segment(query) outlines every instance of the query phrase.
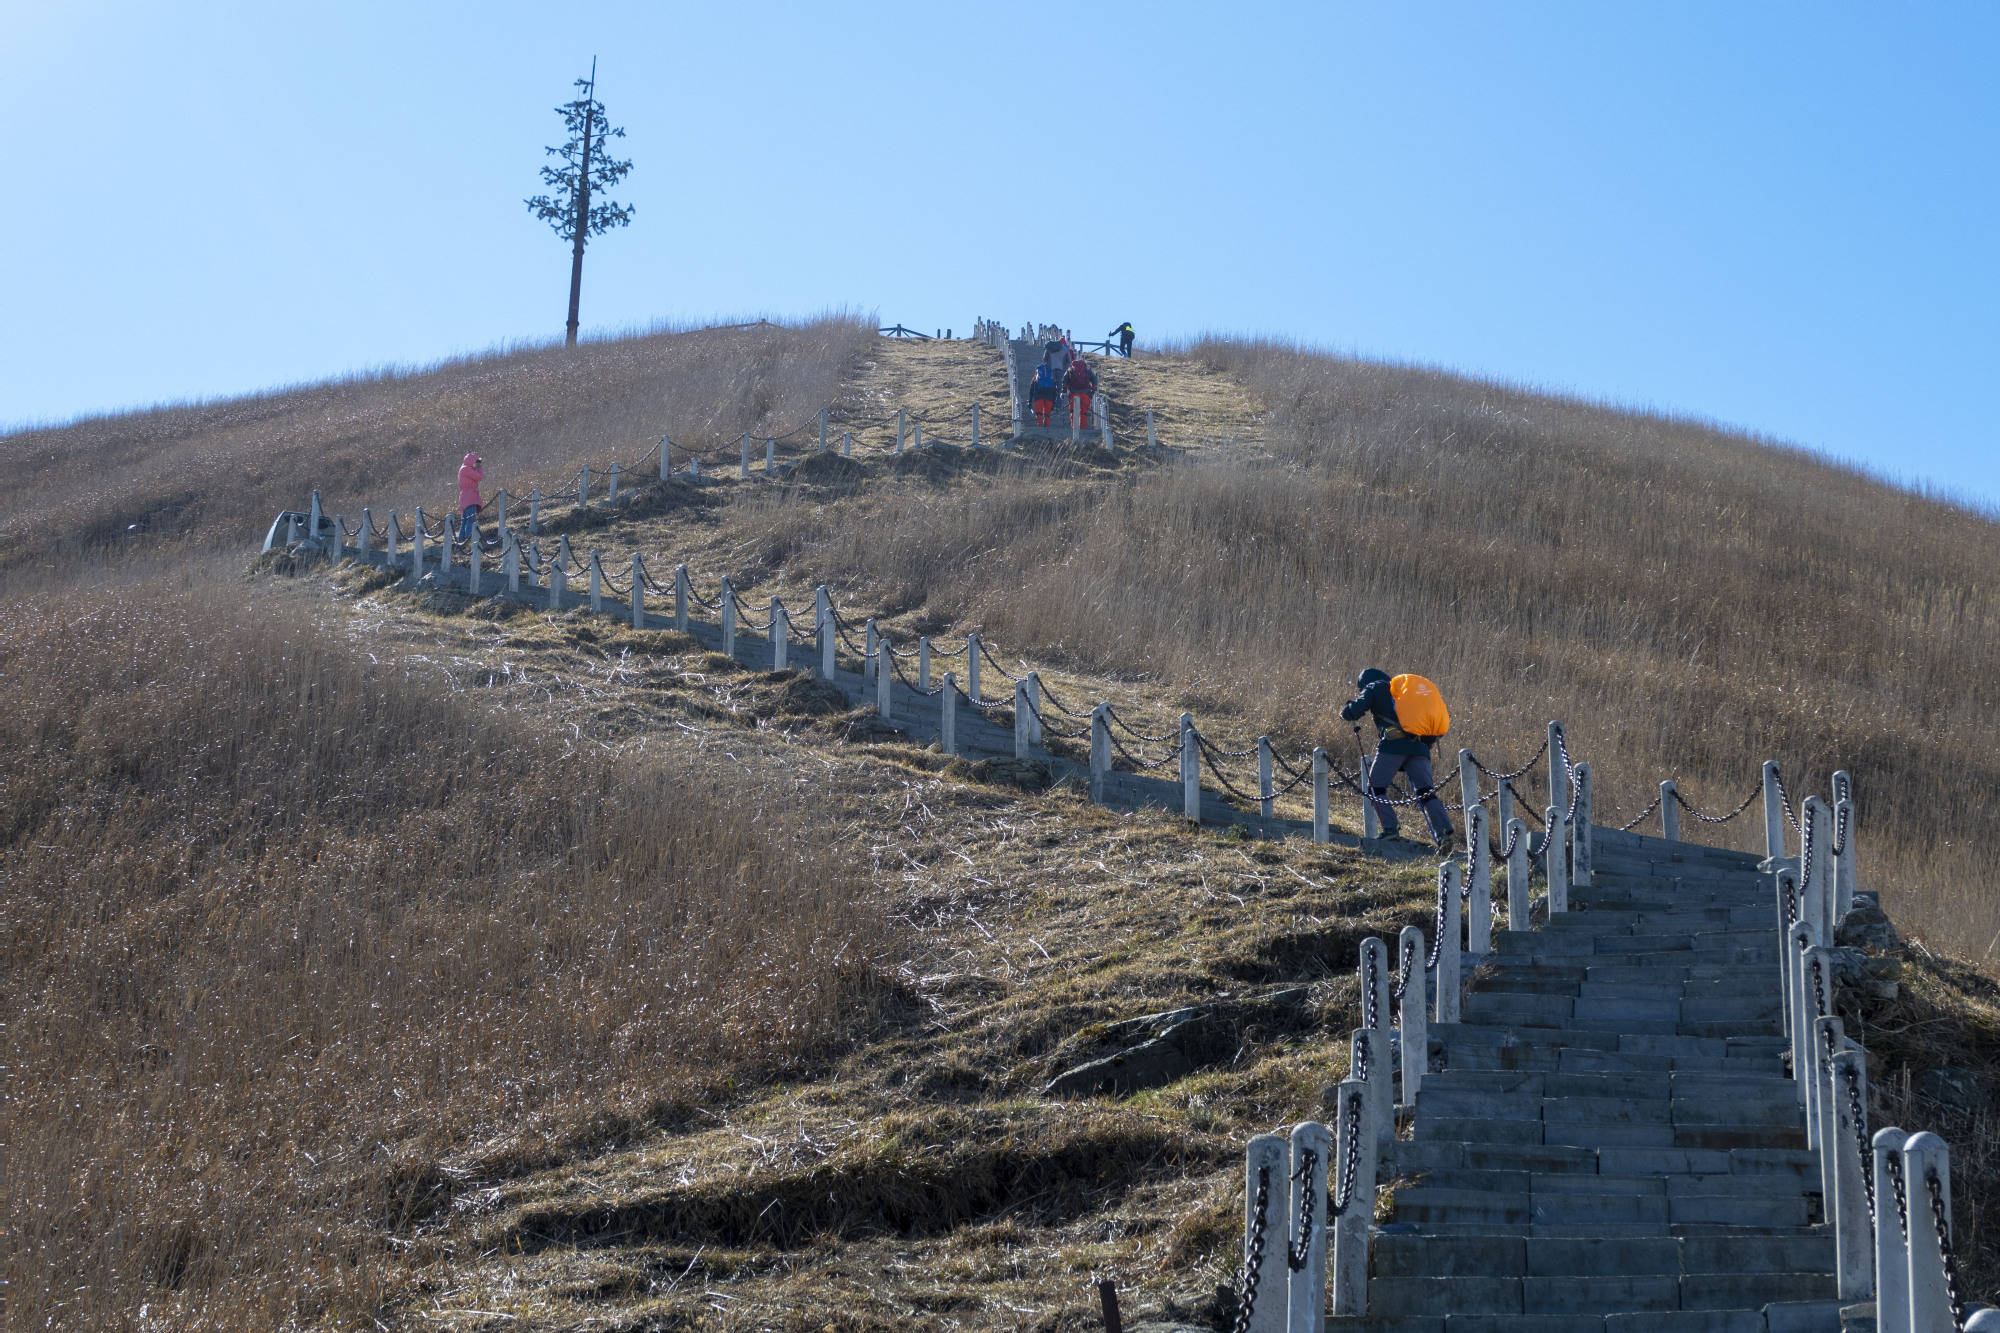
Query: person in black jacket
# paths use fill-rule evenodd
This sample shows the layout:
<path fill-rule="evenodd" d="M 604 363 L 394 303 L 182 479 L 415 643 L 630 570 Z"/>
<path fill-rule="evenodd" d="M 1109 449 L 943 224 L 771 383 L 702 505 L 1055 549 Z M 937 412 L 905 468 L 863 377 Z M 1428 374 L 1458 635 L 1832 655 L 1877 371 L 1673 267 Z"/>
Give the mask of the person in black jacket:
<path fill-rule="evenodd" d="M 1441 853 L 1450 854 L 1454 832 L 1449 816 L 1434 789 L 1430 754 L 1436 738 L 1415 737 L 1399 727 L 1388 673 L 1372 667 L 1362 672 L 1355 682 L 1359 693 L 1341 709 L 1341 719 L 1358 724 L 1364 714 L 1372 714 L 1379 730 L 1377 752 L 1368 767 L 1367 784 L 1375 798 L 1387 797 L 1390 784 L 1399 771 L 1407 775 L 1412 791 L 1422 798 L 1421 805 Z M 1400 826 L 1395 806 L 1375 800 L 1383 839 L 1397 837 Z"/>

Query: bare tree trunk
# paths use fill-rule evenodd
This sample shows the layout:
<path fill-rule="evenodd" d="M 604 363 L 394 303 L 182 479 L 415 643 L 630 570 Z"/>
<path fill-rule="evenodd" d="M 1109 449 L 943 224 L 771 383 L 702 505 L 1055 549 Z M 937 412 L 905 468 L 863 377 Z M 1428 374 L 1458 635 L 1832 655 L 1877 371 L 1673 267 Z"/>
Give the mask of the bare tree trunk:
<path fill-rule="evenodd" d="M 566 330 L 566 346 L 574 346 L 578 338 L 581 276 L 589 215 L 589 181 L 593 103 L 586 111 L 586 122 L 577 196 L 577 210 L 574 226 L 572 269 Z"/>

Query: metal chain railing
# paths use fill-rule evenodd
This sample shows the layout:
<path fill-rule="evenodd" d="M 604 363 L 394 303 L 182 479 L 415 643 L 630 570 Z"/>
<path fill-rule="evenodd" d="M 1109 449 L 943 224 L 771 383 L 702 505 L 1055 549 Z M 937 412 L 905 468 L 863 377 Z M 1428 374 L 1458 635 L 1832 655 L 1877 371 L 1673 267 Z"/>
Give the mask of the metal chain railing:
<path fill-rule="evenodd" d="M 1761 793 L 1761 782 L 1740 805 L 1725 815 L 1717 816 L 1701 812 L 1680 793 L 1677 782 L 1673 795 L 1680 808 L 1697 821 L 1708 824 L 1720 824 L 1728 822 L 1739 816 L 1757 800 Z"/>
<path fill-rule="evenodd" d="M 1266 1242 L 1270 1195 L 1270 1167 L 1266 1165 L 1258 1168 L 1258 1180 L 1251 1212 L 1250 1234 L 1238 1283 L 1238 1302 L 1236 1316 L 1232 1324 L 1232 1333 L 1248 1333 L 1254 1317 Z"/>
<path fill-rule="evenodd" d="M 1850 1115 L 1857 1144 L 1867 1212 L 1872 1232 L 1876 1224 L 1876 1188 L 1873 1165 L 1873 1153 L 1866 1127 L 1866 1114 L 1860 1090 L 1858 1071 L 1850 1065 L 1844 1072 Z"/>
<path fill-rule="evenodd" d="M 1297 1199 L 1294 1213 L 1297 1222 L 1296 1237 L 1287 1241 L 1286 1259 L 1288 1268 L 1295 1272 L 1303 1269 L 1309 1256 L 1312 1237 L 1311 1218 L 1318 1153 L 1313 1148 L 1304 1148 L 1299 1163 L 1291 1178 L 1298 1183 Z"/>
<path fill-rule="evenodd" d="M 1415 941 L 1405 937 L 1397 974 L 1392 984 L 1392 996 L 1397 1002 L 1401 1002 L 1416 971 L 1416 961 L 1419 950 Z"/>
<path fill-rule="evenodd" d="M 1638 815 L 1626 823 L 1618 827 L 1618 831 L 1627 833 L 1648 817 L 1661 805 L 1663 797 L 1656 795 L 1652 802 L 1647 805 Z"/>
<path fill-rule="evenodd" d="M 1941 1180 L 1936 1170 L 1926 1172 L 1925 1187 L 1928 1194 L 1937 1243 L 1943 1263 L 1946 1291 L 1954 1327 L 1962 1331 L 1967 1323 L 1966 1304 L 1962 1284 L 1950 1235 L 1949 1220 L 1943 1200 Z"/>
<path fill-rule="evenodd" d="M 1494 771 L 1483 764 L 1476 755 L 1469 755 L 1470 761 L 1479 772 L 1497 782 L 1511 782 L 1526 774 L 1543 756 L 1550 747 L 1546 736 L 1539 747 L 1527 761 L 1512 772 L 1503 773 Z"/>
<path fill-rule="evenodd" d="M 1802 832 L 1800 821 L 1795 813 L 1792 801 L 1783 780 L 1781 771 L 1773 764 L 1773 780 L 1779 796 L 1782 810 L 1785 818 L 1795 832 Z"/>

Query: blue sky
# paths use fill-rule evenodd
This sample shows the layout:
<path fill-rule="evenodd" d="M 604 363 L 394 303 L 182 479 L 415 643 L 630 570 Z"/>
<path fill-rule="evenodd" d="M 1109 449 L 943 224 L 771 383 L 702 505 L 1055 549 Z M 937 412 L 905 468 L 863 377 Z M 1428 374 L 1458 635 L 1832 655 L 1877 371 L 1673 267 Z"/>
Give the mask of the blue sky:
<path fill-rule="evenodd" d="M 550 110 L 596 54 L 612 120 L 627 127 L 635 224 L 592 246 L 582 302 L 586 328 L 850 306 L 924 328 L 1053 318 L 1093 337 L 1129 317 L 1143 338 L 1212 330 L 1275 335 L 1713 418 L 2000 503 L 1989 388 L 2000 345 L 1993 219 L 2000 214 L 2000 81 L 1988 77 L 2000 6 L 1775 3 L 1065 6 L 520 4 L 148 5 L 0 0 L 0 103 L 13 205 L 1 213 L 0 423 L 55 419 L 166 399 L 225 394 L 560 335 L 567 290 L 567 251 L 522 205 L 558 124 Z"/>

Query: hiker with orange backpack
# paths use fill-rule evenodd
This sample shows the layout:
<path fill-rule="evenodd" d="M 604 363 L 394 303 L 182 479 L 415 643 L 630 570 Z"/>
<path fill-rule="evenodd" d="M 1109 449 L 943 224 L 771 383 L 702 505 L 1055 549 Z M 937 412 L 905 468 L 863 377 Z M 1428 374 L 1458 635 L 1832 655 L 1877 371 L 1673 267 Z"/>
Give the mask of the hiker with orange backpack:
<path fill-rule="evenodd" d="M 1377 751 L 1367 768 L 1366 783 L 1379 816 L 1383 839 L 1398 837 L 1399 822 L 1395 807 L 1386 801 L 1389 785 L 1399 771 L 1405 774 L 1423 810 L 1441 855 L 1450 855 L 1455 835 L 1448 813 L 1435 792 L 1431 762 L 1432 748 L 1449 728 L 1449 716 L 1438 688 L 1420 675 L 1404 674 L 1393 678 L 1378 668 L 1364 670 L 1355 681 L 1359 693 L 1341 709 L 1340 718 L 1354 724 L 1359 739 L 1361 717 L 1372 714 L 1379 730 Z"/>

